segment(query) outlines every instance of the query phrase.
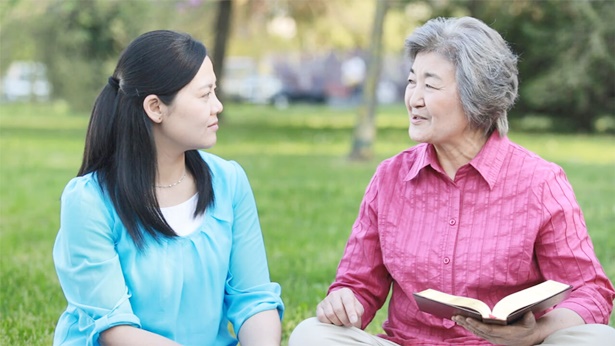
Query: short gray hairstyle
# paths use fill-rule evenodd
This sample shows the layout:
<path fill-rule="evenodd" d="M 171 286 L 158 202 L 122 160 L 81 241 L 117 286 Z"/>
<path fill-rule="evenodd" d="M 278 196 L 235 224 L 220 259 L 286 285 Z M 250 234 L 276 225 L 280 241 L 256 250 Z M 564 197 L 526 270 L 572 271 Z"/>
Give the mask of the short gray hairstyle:
<path fill-rule="evenodd" d="M 417 29 L 407 38 L 405 43 L 406 51 L 412 65 L 418 53 L 439 53 L 449 60 L 455 66 L 458 91 L 463 108 L 470 124 L 474 128 L 483 130 L 485 134 L 489 134 L 496 130 L 503 136 L 508 132 L 508 124 L 507 113 L 513 106 L 518 95 L 518 78 L 517 57 L 499 33 L 481 21 L 471 17 L 439 18 L 432 19 Z"/>

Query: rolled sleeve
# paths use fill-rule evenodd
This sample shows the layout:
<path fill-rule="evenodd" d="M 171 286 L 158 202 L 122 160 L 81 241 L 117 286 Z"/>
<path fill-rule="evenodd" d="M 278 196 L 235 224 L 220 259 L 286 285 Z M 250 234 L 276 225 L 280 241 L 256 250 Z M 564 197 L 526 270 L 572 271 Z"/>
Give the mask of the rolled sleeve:
<path fill-rule="evenodd" d="M 60 227 L 53 251 L 53 257 L 58 277 L 68 303 L 68 308 L 61 317 L 55 332 L 54 345 L 76 344 L 97 345 L 100 333 L 113 326 L 124 324 L 140 326 L 139 318 L 133 313 L 129 298 L 130 293 L 125 283 L 118 255 L 116 251 L 113 233 L 114 218 L 96 182 L 90 175 L 73 179 L 67 186 L 62 194 Z"/>
<path fill-rule="evenodd" d="M 261 312 L 271 310 L 277 310 L 280 318 L 282 320 L 284 308 L 282 301 L 280 297 L 281 291 L 280 285 L 276 283 L 270 283 L 251 287 L 247 290 L 240 290 L 228 285 L 226 288 L 226 296 L 225 300 L 228 306 L 228 316 L 229 320 L 233 325 L 234 330 L 238 332 L 245 321 L 251 317 Z"/>
<path fill-rule="evenodd" d="M 109 311 L 104 315 L 96 319 L 92 317 L 91 313 L 83 309 L 70 306 L 61 317 L 55 332 L 54 341 L 53 345 L 77 345 L 98 346 L 100 333 L 114 326 L 121 325 L 131 325 L 136 327 L 140 327 L 140 321 L 132 312 L 128 300 L 129 296 L 127 293 L 117 307 Z"/>

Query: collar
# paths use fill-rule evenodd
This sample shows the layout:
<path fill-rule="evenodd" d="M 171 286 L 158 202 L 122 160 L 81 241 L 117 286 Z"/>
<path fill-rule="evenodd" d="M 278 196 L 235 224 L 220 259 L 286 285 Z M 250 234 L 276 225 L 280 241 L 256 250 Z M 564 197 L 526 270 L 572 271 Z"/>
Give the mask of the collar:
<path fill-rule="evenodd" d="M 426 144 L 419 144 L 416 148 L 417 156 L 414 164 L 412 164 L 408 173 L 404 179 L 404 181 L 407 181 L 415 179 L 423 168 L 430 166 L 439 172 L 443 172 L 438 161 L 434 146 L 428 143 Z"/>
<path fill-rule="evenodd" d="M 477 170 L 489 185 L 490 189 L 493 189 L 502 166 L 507 156 L 508 149 L 510 145 L 510 140 L 506 137 L 501 137 L 497 131 L 494 131 L 493 133 L 477 155 L 469 164 Z"/>
<path fill-rule="evenodd" d="M 497 180 L 498 175 L 503 164 L 510 141 L 507 137 L 501 137 L 497 131 L 494 131 L 478 154 L 469 163 L 481 176 L 488 184 L 492 190 Z M 442 174 L 445 174 L 439 163 L 435 149 L 432 144 L 422 144 L 417 147 L 417 157 L 415 163 L 411 166 L 409 171 L 404 180 L 407 181 L 415 179 L 421 170 L 430 165 L 436 171 Z"/>

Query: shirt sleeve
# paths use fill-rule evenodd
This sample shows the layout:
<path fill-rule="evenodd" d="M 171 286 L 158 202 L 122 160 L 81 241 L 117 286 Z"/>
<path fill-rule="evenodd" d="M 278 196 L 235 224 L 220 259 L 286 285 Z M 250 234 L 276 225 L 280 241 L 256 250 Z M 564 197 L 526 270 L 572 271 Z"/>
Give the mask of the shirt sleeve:
<path fill-rule="evenodd" d="M 364 308 L 364 313 L 362 317 L 362 329 L 367 326 L 384 303 L 389 291 L 392 279 L 383 261 L 378 224 L 377 208 L 378 204 L 378 191 L 379 171 L 377 171 L 367 188 L 360 206 L 359 214 L 354 224 L 342 258 L 339 264 L 335 280 L 329 289 L 329 293 L 345 287 L 351 289 Z"/>
<path fill-rule="evenodd" d="M 225 304 L 228 310 L 228 317 L 237 334 L 245 321 L 252 316 L 260 312 L 277 309 L 281 319 L 283 315 L 284 306 L 280 296 L 281 288 L 279 284 L 270 281 L 267 259 L 254 196 L 245 172 L 236 162 L 231 162 L 236 170 L 236 186 L 233 198 L 233 215 L 232 238 L 233 244 L 231 249 L 229 270 L 225 286 Z"/>
<path fill-rule="evenodd" d="M 64 190 L 61 201 L 60 228 L 53 250 L 53 257 L 58 277 L 68 303 L 68 307 L 56 329 L 55 344 L 62 344 L 68 341 L 82 340 L 83 345 L 98 345 L 99 334 L 112 326 L 126 324 L 140 327 L 140 321 L 133 313 L 130 302 L 130 294 L 125 283 L 113 237 L 113 218 L 110 211 L 110 206 L 106 204 L 98 185 L 89 175 L 71 180 Z"/>
<path fill-rule="evenodd" d="M 615 296 L 613 285 L 606 276 L 595 254 L 593 244 L 587 231 L 583 215 L 574 195 L 572 188 L 561 168 L 556 167 L 551 175 L 545 179 L 540 198 L 543 209 L 543 220 L 536 244 L 536 255 L 541 272 L 546 279 L 551 279 L 573 285 L 573 290 L 568 299 L 558 305 L 558 308 L 568 308 L 579 314 L 586 323 L 608 323 Z"/>

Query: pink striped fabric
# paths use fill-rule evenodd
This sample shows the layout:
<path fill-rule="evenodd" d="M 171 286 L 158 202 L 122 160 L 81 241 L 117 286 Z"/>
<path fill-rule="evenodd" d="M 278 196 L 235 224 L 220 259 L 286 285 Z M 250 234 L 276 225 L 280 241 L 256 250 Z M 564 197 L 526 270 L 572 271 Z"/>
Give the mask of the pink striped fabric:
<path fill-rule="evenodd" d="M 389 340 L 405 345 L 449 343 L 460 344 L 477 344 L 481 341 L 448 319 L 443 319 L 419 312 L 411 293 L 430 288 L 453 294 L 479 298 L 491 306 L 505 295 L 549 279 L 571 284 L 575 287 L 569 299 L 558 306 L 575 310 L 587 323 L 607 323 L 611 312 L 615 292 L 594 253 L 581 211 L 563 170 L 496 133 L 492 135 L 478 155 L 468 164 L 459 169 L 453 182 L 444 172 L 438 162 L 433 145 L 420 144 L 382 162 L 367 188 L 359 213 L 330 291 L 345 287 L 352 289 L 364 306 L 363 327 L 367 325 L 384 302 L 392 286 L 388 319 L 383 326 Z"/>

